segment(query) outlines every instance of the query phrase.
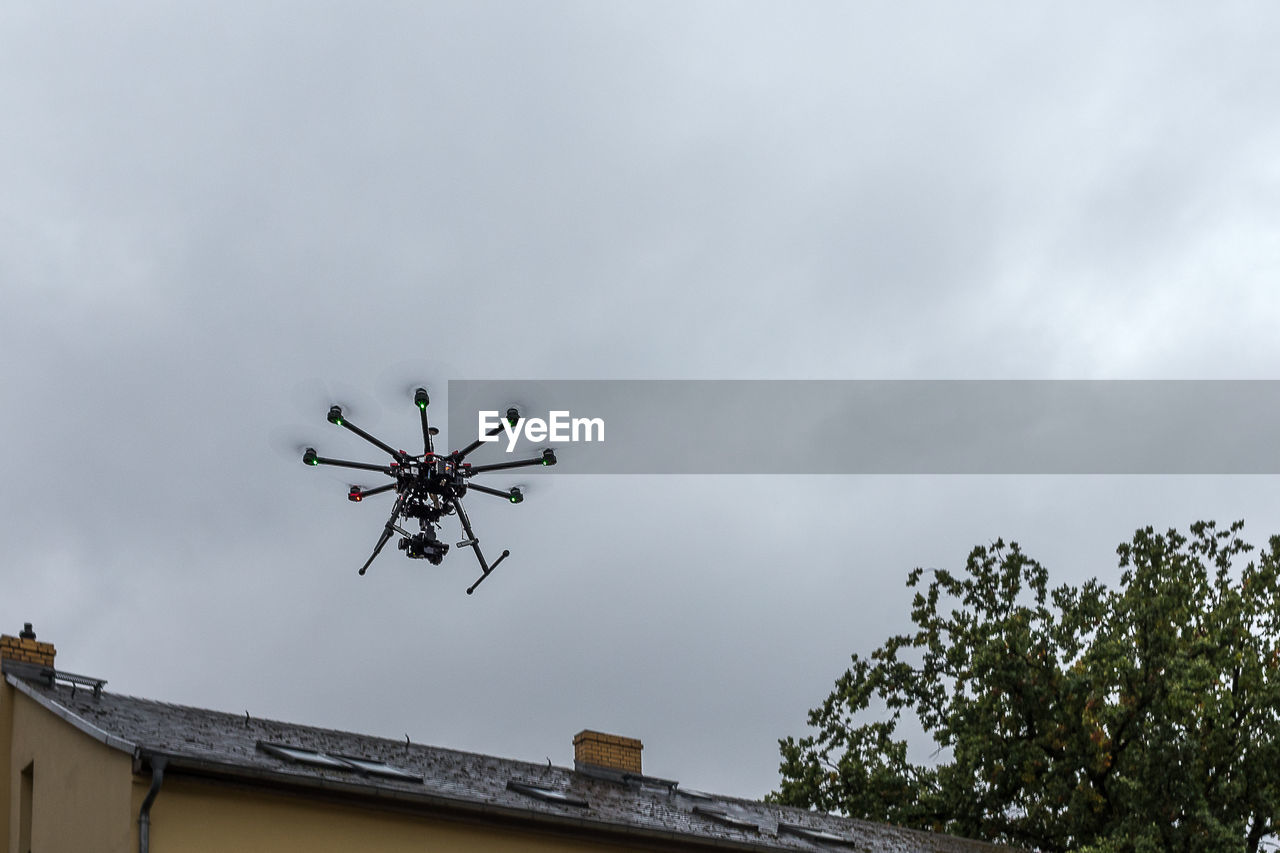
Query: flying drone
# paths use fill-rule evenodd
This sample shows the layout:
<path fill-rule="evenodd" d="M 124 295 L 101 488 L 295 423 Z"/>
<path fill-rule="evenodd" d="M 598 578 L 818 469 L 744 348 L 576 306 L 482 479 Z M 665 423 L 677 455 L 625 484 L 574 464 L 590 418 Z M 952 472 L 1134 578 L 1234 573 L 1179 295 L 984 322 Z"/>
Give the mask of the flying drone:
<path fill-rule="evenodd" d="M 415 456 L 395 449 L 346 420 L 341 406 L 331 406 L 327 418 L 330 423 L 343 427 L 387 453 L 392 461 L 383 465 L 321 457 L 311 446 L 305 449 L 302 461 L 311 466 L 327 465 L 383 473 L 394 481 L 375 488 L 349 487 L 348 500 L 360 503 L 365 497 L 394 490 L 397 498 L 371 555 L 358 572 L 363 575 L 394 534 L 400 534 L 398 546 L 409 558 L 426 560 L 439 566 L 450 547 L 439 539 L 436 532 L 442 517 L 456 514 L 466 537 L 456 547 L 472 547 L 483 573 L 467 591 L 469 596 L 510 553 L 507 549 L 491 564 L 486 560 L 461 501 L 468 489 L 502 498 L 516 504 L 523 502 L 523 493 L 518 486 L 505 491 L 470 482 L 470 478 L 481 473 L 534 465 L 551 466 L 557 462 L 554 450 L 547 447 L 539 456 L 527 459 L 483 465 L 473 465 L 463 460 L 486 442 L 482 437 L 461 449 L 445 455 L 434 451 L 433 438 L 439 431 L 428 423 L 427 408 L 430 401 L 426 388 L 416 388 L 413 401 L 419 409 L 425 453 Z M 505 412 L 509 425 L 516 426 L 520 416 L 517 408 L 512 407 Z M 411 526 L 411 519 L 417 519 L 419 532 L 412 533 L 400 523 Z M 497 436 L 503 429 L 501 424 L 485 434 L 489 438 Z"/>

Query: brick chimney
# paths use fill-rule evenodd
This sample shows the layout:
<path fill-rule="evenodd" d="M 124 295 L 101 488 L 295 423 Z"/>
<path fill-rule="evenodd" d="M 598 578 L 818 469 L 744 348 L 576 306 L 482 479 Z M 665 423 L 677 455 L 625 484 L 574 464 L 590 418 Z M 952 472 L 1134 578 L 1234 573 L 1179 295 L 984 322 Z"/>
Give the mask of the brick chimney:
<path fill-rule="evenodd" d="M 583 765 L 622 773 L 641 774 L 641 755 L 643 743 L 638 739 L 587 730 L 583 730 L 574 736 L 575 756 L 575 767 L 581 771 Z"/>
<path fill-rule="evenodd" d="M 25 623 L 23 631 L 16 637 L 5 634 L 0 636 L 0 660 L 29 664 L 36 666 L 53 668 L 56 651 L 53 644 L 37 641 L 31 623 Z"/>

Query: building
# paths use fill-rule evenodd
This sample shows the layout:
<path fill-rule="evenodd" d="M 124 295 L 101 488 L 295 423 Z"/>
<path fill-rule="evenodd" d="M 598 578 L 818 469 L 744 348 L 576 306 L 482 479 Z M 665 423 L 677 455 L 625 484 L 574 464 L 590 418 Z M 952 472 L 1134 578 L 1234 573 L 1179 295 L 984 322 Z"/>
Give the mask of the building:
<path fill-rule="evenodd" d="M 992 845 L 701 792 L 642 772 L 640 740 L 590 731 L 575 736 L 575 767 L 556 767 L 123 696 L 105 691 L 105 681 L 57 670 L 54 645 L 38 641 L 29 624 L 19 636 L 0 636 L 0 802 L 0 835 L 10 853 L 258 851 L 573 851 L 808 851 L 856 849 L 887 853 L 995 851 Z"/>

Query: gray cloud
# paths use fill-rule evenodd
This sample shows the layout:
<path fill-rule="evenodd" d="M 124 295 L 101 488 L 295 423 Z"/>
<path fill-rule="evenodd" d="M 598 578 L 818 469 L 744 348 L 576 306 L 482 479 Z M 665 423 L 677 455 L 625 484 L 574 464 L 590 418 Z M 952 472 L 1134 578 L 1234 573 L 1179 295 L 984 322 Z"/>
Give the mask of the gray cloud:
<path fill-rule="evenodd" d="M 414 415 L 382 380 L 404 362 L 451 367 L 432 381 L 469 378 L 1274 378 L 1278 122 L 1269 101 L 1280 66 L 1266 37 L 1276 13 L 1264 3 L 1168 8 L 818 5 L 786 9 L 766 4 L 489 4 L 361 7 L 307 4 L 14 8 L 0 33 L 0 310 L 5 581 L 0 627 L 33 621 L 69 670 L 97 673 L 128 692 L 517 756 L 567 762 L 570 735 L 587 725 L 644 737 L 648 770 L 695 786 L 758 796 L 775 783 L 775 738 L 798 731 L 852 651 L 873 644 L 904 617 L 903 574 L 914 565 L 957 565 L 973 543 L 1015 537 L 1069 578 L 1110 571 L 1114 545 L 1139 525 L 1246 516 L 1259 539 L 1280 527 L 1270 478 L 558 477 L 519 506 L 473 502 L 477 531 L 513 556 L 473 598 L 462 594 L 476 570 L 459 554 L 431 571 L 391 555 L 357 578 L 385 510 L 344 501 L 345 484 L 274 453 L 272 442 L 299 422 L 329 436 L 322 404 L 300 411 L 294 389 L 313 378 L 364 388 L 385 408 L 375 423 L 397 443 L 415 440 Z"/>

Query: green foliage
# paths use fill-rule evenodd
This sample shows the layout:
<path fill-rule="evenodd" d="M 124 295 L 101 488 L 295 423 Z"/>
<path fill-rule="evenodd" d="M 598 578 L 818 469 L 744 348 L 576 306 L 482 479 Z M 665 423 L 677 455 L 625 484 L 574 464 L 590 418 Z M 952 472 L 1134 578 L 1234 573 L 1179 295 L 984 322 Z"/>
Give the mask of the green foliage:
<path fill-rule="evenodd" d="M 1148 527 L 1118 548 L 1121 583 L 1113 590 L 1095 581 L 1050 589 L 1047 571 L 1013 544 L 974 548 L 963 573 L 911 571 L 913 632 L 891 637 L 867 658 L 856 655 L 830 696 L 808 716 L 813 735 L 780 740 L 782 782 L 772 801 L 1048 851 L 1089 850 L 1099 853 L 1250 851 L 1280 822 L 1280 536 L 1245 564 L 1254 548 L 1240 539 L 1241 521 L 1225 531 L 1203 522 L 1191 526 L 1189 538 L 1172 529 L 1161 536 Z M 937 764 L 913 764 L 898 728 L 903 713 L 914 715 L 944 753 Z"/>

